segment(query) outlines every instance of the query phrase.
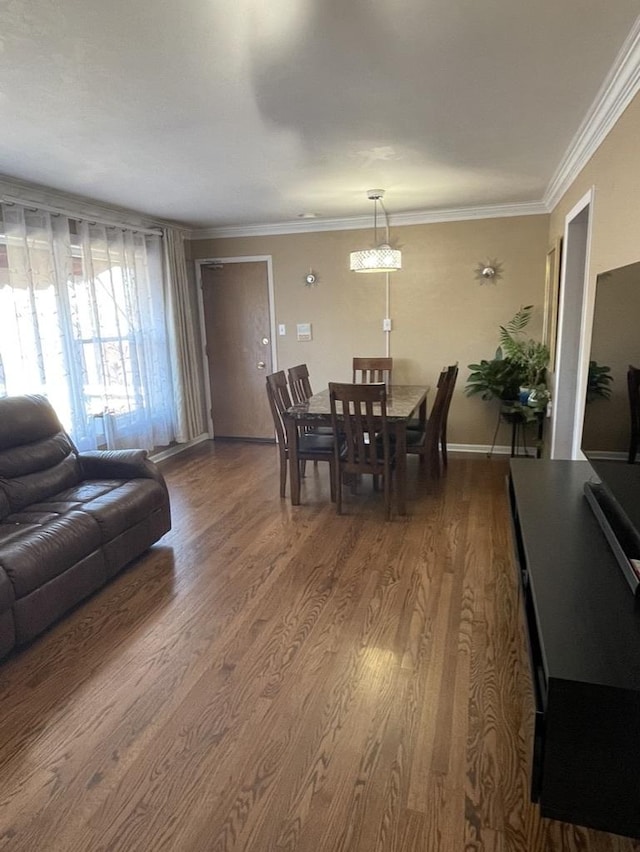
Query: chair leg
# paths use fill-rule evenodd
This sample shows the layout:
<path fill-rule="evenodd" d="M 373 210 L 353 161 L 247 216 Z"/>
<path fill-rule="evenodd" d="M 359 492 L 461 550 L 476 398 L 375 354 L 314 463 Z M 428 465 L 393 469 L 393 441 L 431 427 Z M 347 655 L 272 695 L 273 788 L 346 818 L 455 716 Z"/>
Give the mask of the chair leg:
<path fill-rule="evenodd" d="M 288 461 L 286 453 L 280 452 L 280 497 L 283 498 L 286 496 L 286 487 L 287 471 Z"/>
<path fill-rule="evenodd" d="M 334 475 L 335 486 L 335 490 L 336 506 L 337 514 L 342 514 L 342 471 L 339 464 L 334 467 L 336 467 Z"/>
<path fill-rule="evenodd" d="M 336 467 L 335 462 L 332 458 L 329 462 L 330 482 L 330 488 L 331 502 L 336 502 Z"/>
<path fill-rule="evenodd" d="M 385 501 L 386 517 L 387 522 L 391 520 L 391 472 L 388 468 L 383 475 L 384 499 Z"/>
<path fill-rule="evenodd" d="M 436 441 L 435 445 L 430 448 L 429 453 L 429 462 L 430 474 L 432 478 L 439 479 L 440 477 L 440 464 L 438 443 Z"/>
<path fill-rule="evenodd" d="M 424 443 L 419 452 L 419 465 L 421 468 L 425 466 L 426 460 L 426 456 L 428 449 L 428 435 L 425 435 Z"/>
<path fill-rule="evenodd" d="M 441 436 L 441 449 L 442 461 L 445 468 L 448 464 L 447 453 L 447 445 L 446 428 L 443 428 Z"/>

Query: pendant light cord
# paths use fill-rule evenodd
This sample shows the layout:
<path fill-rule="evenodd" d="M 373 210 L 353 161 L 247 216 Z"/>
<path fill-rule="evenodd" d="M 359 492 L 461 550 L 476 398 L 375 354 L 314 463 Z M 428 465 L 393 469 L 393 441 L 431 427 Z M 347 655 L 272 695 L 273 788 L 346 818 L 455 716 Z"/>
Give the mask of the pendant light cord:
<path fill-rule="evenodd" d="M 386 243 L 389 244 L 389 227 L 388 214 L 381 198 L 379 200 L 380 205 L 384 214 L 385 220 Z M 375 210 L 374 212 L 374 223 L 375 221 Z"/>
<path fill-rule="evenodd" d="M 386 285 L 385 289 L 386 303 L 385 307 L 386 311 L 385 315 L 388 319 L 390 316 L 390 273 L 386 272 Z M 381 198 L 379 199 L 380 205 L 384 214 L 385 222 L 386 243 L 389 244 L 389 227 L 388 214 Z M 390 357 L 391 352 L 390 341 L 391 336 L 390 331 L 385 331 L 385 341 L 386 357 Z"/>
<path fill-rule="evenodd" d="M 374 197 L 374 247 L 376 248 L 378 247 L 377 234 L 377 207 L 378 199 Z"/>

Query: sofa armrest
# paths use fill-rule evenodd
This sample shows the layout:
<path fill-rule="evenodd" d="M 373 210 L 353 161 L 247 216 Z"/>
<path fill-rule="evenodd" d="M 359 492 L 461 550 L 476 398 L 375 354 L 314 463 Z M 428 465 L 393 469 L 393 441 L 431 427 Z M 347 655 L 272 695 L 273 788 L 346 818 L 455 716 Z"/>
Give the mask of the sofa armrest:
<path fill-rule="evenodd" d="M 101 450 L 89 451 L 78 454 L 83 479 L 119 479 L 152 478 L 164 485 L 164 479 L 158 467 L 148 459 L 146 450 L 138 449 L 125 449 L 123 450 Z"/>

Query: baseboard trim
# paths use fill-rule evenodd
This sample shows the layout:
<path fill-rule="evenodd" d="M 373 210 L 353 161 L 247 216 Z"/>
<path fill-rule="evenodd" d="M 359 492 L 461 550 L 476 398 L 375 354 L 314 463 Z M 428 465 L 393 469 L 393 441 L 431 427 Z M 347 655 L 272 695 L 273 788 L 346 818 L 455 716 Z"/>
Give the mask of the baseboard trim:
<path fill-rule="evenodd" d="M 208 433 L 204 433 L 190 441 L 170 447 L 155 454 L 150 455 L 149 459 L 155 463 L 159 462 L 176 455 L 206 440 L 210 440 L 210 436 Z"/>
<path fill-rule="evenodd" d="M 492 455 L 510 455 L 511 451 L 511 446 L 496 445 L 493 448 L 489 445 L 465 444 L 454 444 L 448 443 L 447 448 L 448 452 L 459 452 Z"/>
<path fill-rule="evenodd" d="M 447 446 L 448 452 L 454 453 L 458 452 L 463 453 L 469 453 L 489 455 L 509 455 L 511 451 L 511 446 L 497 445 L 492 448 L 490 445 L 466 444 L 455 444 L 449 443 Z M 211 440 L 209 433 L 204 433 L 191 441 L 173 446 L 156 454 L 149 456 L 150 460 L 158 462 L 178 454 L 206 440 Z M 266 441 L 263 443 L 273 443 L 273 441 Z"/>

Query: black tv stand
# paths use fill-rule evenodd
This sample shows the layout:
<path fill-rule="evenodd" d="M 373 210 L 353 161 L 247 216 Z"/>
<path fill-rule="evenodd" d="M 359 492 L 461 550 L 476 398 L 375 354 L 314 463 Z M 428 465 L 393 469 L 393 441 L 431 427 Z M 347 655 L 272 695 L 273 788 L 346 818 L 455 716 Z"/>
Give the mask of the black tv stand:
<path fill-rule="evenodd" d="M 584 492 L 588 502 L 594 513 L 628 584 L 635 595 L 640 594 L 640 535 L 628 519 L 615 500 L 601 483 L 596 481 L 586 481 L 584 485 Z"/>
<path fill-rule="evenodd" d="M 527 626 L 535 703 L 535 724 L 532 751 L 531 799 L 538 802 L 543 816 L 633 837 L 640 837 L 640 608 L 584 495 L 584 483 L 594 477 L 588 462 L 512 459 L 510 463 L 509 492 L 515 549 Z"/>

